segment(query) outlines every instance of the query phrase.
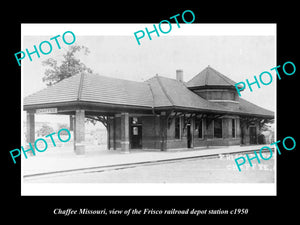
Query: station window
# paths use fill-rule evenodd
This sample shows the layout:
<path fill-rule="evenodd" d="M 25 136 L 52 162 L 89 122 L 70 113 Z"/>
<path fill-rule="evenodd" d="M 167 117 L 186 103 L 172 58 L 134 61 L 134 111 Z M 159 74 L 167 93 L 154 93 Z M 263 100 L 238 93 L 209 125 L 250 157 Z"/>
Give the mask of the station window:
<path fill-rule="evenodd" d="M 232 138 L 235 138 L 236 136 L 236 126 L 235 119 L 232 119 Z"/>
<path fill-rule="evenodd" d="M 133 135 L 138 135 L 138 127 L 133 127 Z"/>
<path fill-rule="evenodd" d="M 198 138 L 203 138 L 203 127 L 202 129 L 203 126 L 202 119 L 198 119 L 197 121 L 196 119 L 196 128 L 198 131 Z"/>
<path fill-rule="evenodd" d="M 175 139 L 180 139 L 180 117 L 175 117 Z"/>
<path fill-rule="evenodd" d="M 230 100 L 236 101 L 236 94 L 235 93 L 231 93 L 231 99 Z"/>
<path fill-rule="evenodd" d="M 215 119 L 214 122 L 214 138 L 222 138 L 222 119 Z"/>

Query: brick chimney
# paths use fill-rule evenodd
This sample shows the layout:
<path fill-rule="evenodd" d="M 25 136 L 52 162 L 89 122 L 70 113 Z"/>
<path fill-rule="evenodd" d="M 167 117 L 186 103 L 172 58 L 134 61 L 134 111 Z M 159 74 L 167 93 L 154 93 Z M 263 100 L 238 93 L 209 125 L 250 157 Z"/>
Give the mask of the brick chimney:
<path fill-rule="evenodd" d="M 176 80 L 182 82 L 183 82 L 183 70 L 179 69 L 177 70 L 176 71 Z"/>

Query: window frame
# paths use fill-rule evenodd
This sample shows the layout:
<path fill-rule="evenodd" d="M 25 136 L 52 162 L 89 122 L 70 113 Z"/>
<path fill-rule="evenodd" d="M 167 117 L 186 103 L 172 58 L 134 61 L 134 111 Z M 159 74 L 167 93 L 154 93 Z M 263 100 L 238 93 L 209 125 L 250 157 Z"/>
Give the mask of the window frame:
<path fill-rule="evenodd" d="M 216 118 L 218 119 L 214 119 L 213 122 L 213 138 L 216 139 L 222 139 L 223 137 L 223 119 L 221 118 Z M 221 137 L 216 137 L 215 126 L 215 121 L 218 121 L 216 120 L 221 120 Z"/>
<path fill-rule="evenodd" d="M 232 125 L 231 134 L 232 138 L 236 138 L 236 119 L 234 118 L 232 118 L 231 125 Z M 233 124 L 234 122 L 234 126 Z M 234 136 L 233 134 L 234 132 Z"/>
<path fill-rule="evenodd" d="M 181 128 L 181 117 L 175 117 L 174 120 L 174 137 L 176 140 L 180 140 L 182 135 Z M 179 124 L 178 131 L 179 132 L 177 136 L 177 124 L 176 124 L 178 120 L 178 126 Z"/>
<path fill-rule="evenodd" d="M 196 121 L 195 126 L 196 124 L 195 128 L 199 130 L 198 131 L 197 138 L 200 139 L 204 139 L 203 130 L 203 119 L 198 119 L 197 117 Z M 201 129 L 201 137 L 199 137 L 200 131 L 199 133 L 200 130 Z M 200 126 L 201 123 L 201 127 Z"/>

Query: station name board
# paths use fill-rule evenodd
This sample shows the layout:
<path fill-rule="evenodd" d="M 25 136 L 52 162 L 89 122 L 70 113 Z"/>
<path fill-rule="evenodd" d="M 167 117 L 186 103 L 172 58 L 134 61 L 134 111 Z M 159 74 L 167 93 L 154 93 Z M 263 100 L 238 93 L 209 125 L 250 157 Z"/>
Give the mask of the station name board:
<path fill-rule="evenodd" d="M 40 114 L 45 113 L 43 114 L 52 113 L 57 113 L 57 108 L 44 108 L 42 109 L 38 109 L 37 108 L 36 113 L 42 113 Z"/>

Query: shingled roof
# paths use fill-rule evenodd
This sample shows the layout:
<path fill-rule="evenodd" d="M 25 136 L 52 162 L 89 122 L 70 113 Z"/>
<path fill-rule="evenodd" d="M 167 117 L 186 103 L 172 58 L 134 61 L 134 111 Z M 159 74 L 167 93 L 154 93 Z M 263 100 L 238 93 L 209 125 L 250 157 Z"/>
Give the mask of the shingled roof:
<path fill-rule="evenodd" d="M 220 104 L 216 102 L 213 102 L 206 100 L 187 88 L 185 84 L 176 80 L 160 76 L 155 76 L 147 81 L 153 91 L 154 105 L 155 108 L 164 108 L 171 107 L 181 109 L 187 109 L 199 111 L 213 112 L 228 113 L 233 114 L 248 115 L 269 117 L 273 117 L 274 113 L 271 111 L 258 106 L 243 99 L 239 97 L 239 109 L 234 109 L 231 107 Z"/>
<path fill-rule="evenodd" d="M 37 104 L 62 103 L 78 101 L 100 103 L 104 103 L 124 105 L 141 106 L 152 108 L 153 102 L 151 91 L 147 83 L 126 80 L 90 74 L 86 74 L 82 73 L 63 80 L 53 85 L 48 87 L 28 96 L 24 100 L 24 106 Z"/>
<path fill-rule="evenodd" d="M 270 118 L 274 118 L 274 113 L 240 98 L 240 105 L 239 109 L 233 109 L 220 104 L 216 102 L 212 102 L 204 99 L 192 91 L 182 82 L 172 79 L 160 76 L 156 76 L 144 82 L 138 82 L 90 74 L 79 74 L 63 80 L 51 86 L 41 90 L 24 98 L 24 109 L 31 109 L 52 106 L 59 103 L 60 105 L 68 103 L 81 103 L 79 102 L 98 104 L 115 105 L 125 107 L 136 107 L 143 108 L 150 111 L 154 110 L 177 109 L 203 112 L 226 113 L 244 115 L 252 115 Z M 218 79 L 222 85 L 226 84 L 232 84 L 227 80 L 222 78 L 218 75 Z M 206 84 L 211 84 L 209 78 Z M 208 70 L 212 71 L 216 74 L 210 67 Z M 224 80 L 221 83 L 220 79 Z"/>
<path fill-rule="evenodd" d="M 189 81 L 186 83 L 189 88 L 193 87 L 210 86 L 225 86 L 229 87 L 233 86 L 234 87 L 235 82 L 219 72 L 209 66 L 208 66 Z"/>
<path fill-rule="evenodd" d="M 172 107 L 201 110 L 208 111 L 225 111 L 230 109 L 216 103 L 208 101 L 193 92 L 186 87 L 183 83 L 176 80 L 160 76 L 155 76 L 147 81 L 150 85 L 151 89 L 153 90 L 154 100 L 154 107 L 159 108 L 159 107 L 163 108 L 169 106 L 167 107 Z"/>

